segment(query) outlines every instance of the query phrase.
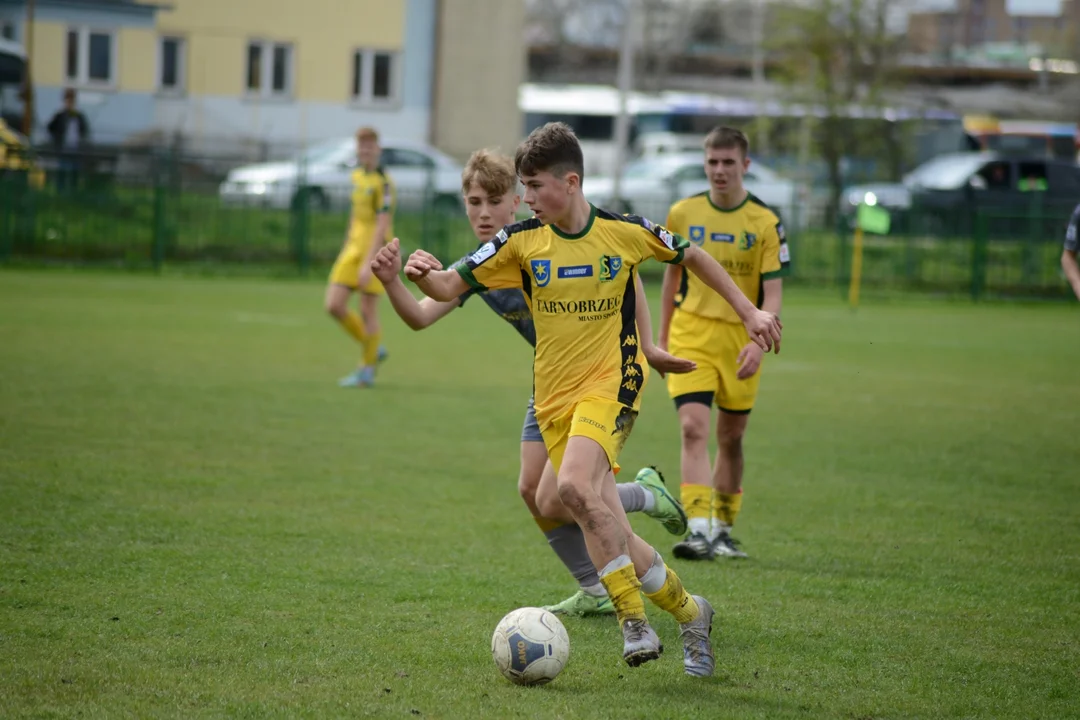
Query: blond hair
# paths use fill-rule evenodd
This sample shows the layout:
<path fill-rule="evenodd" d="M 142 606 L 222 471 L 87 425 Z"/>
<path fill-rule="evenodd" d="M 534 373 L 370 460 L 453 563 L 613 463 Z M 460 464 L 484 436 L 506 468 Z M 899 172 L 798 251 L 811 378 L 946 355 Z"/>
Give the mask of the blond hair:
<path fill-rule="evenodd" d="M 365 126 L 358 129 L 356 135 L 356 139 L 361 142 L 368 141 L 375 142 L 377 143 L 379 139 L 377 131 L 373 127 Z"/>
<path fill-rule="evenodd" d="M 500 197 L 517 188 L 517 180 L 512 160 L 508 157 L 491 150 L 483 149 L 473 153 L 466 164 L 461 176 L 463 194 L 467 193 L 474 183 L 478 185 L 491 197 Z"/>

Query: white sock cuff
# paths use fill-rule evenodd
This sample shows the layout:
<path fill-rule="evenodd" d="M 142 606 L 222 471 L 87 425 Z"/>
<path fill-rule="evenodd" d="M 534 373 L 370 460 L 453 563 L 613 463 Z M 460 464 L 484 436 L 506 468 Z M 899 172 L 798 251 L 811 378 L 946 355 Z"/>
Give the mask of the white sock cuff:
<path fill-rule="evenodd" d="M 632 561 L 628 555 L 620 555 L 607 564 L 599 573 L 601 577 L 611 574 L 627 566 L 632 565 Z"/>
<path fill-rule="evenodd" d="M 667 571 L 666 566 L 661 555 L 656 551 L 653 563 L 647 572 L 640 579 L 642 591 L 646 593 L 654 593 L 659 591 L 663 586 L 666 581 Z"/>

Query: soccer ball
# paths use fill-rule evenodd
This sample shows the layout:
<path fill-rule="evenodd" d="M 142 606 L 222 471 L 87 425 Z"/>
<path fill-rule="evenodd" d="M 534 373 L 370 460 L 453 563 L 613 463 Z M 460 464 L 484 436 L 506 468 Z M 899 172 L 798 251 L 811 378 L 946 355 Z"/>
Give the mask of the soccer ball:
<path fill-rule="evenodd" d="M 492 636 L 492 655 L 498 669 L 508 680 L 521 685 L 540 685 L 554 680 L 566 665 L 569 655 L 570 647 L 568 635 L 561 621 L 552 613 L 536 607 L 526 607 L 509 612 L 498 624 Z"/>

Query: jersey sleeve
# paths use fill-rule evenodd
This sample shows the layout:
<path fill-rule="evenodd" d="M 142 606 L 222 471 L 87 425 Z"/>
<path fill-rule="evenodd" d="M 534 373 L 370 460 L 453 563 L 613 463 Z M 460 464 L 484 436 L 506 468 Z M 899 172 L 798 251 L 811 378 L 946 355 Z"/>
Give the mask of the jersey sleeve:
<path fill-rule="evenodd" d="M 393 212 L 395 203 L 395 191 L 393 183 L 389 176 L 384 172 L 380 172 L 380 178 L 379 189 L 375 194 L 376 214 L 385 214 Z"/>
<path fill-rule="evenodd" d="M 774 224 L 770 222 L 763 234 L 763 241 L 761 275 L 764 280 L 785 277 L 790 273 L 790 254 L 786 239 L 786 233 L 781 222 L 778 218 Z"/>
<path fill-rule="evenodd" d="M 502 288 L 522 288 L 522 278 L 520 262 L 517 256 L 515 239 L 519 236 L 513 235 L 513 226 L 508 226 L 499 232 L 496 237 L 480 246 L 476 251 L 452 266 L 472 289 L 479 291 Z"/>
<path fill-rule="evenodd" d="M 1068 224 L 1065 236 L 1064 249 L 1069 252 L 1075 253 L 1080 252 L 1080 238 L 1078 238 L 1078 232 L 1080 232 L 1080 204 L 1074 210 Z"/>
<path fill-rule="evenodd" d="M 683 237 L 643 217 L 628 214 L 627 220 L 638 227 L 636 234 L 640 240 L 642 255 L 642 259 L 654 258 L 662 262 L 672 264 L 681 264 L 685 251 L 689 244 Z"/>

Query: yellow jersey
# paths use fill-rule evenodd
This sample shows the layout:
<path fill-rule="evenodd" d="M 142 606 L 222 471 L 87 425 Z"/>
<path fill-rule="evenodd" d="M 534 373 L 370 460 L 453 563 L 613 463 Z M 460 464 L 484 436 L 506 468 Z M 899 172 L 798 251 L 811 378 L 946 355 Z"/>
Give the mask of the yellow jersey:
<path fill-rule="evenodd" d="M 505 227 L 496 237 L 453 266 L 469 285 L 477 290 L 520 287 L 529 300 L 535 326 L 534 385 L 536 417 L 542 428 L 573 412 L 575 406 L 586 398 L 610 400 L 636 410 L 640 405 L 640 393 L 647 379 L 647 368 L 637 338 L 635 278 L 638 264 L 651 257 L 667 263 L 681 263 L 687 242 L 662 227 L 638 216 L 623 216 L 593 207 L 588 223 L 581 232 L 571 236 L 534 218 Z"/>
<path fill-rule="evenodd" d="M 745 295 L 760 308 L 763 298 L 763 280 L 787 275 L 790 265 L 790 256 L 781 220 L 761 201 L 750 193 L 742 204 L 732 210 L 723 210 L 715 206 L 706 192 L 678 201 L 670 210 L 666 226 L 699 246 L 722 265 Z M 683 271 L 680 287 L 675 295 L 675 304 L 683 311 L 703 317 L 735 323 L 742 323 L 733 308 L 717 293 Z"/>
<path fill-rule="evenodd" d="M 364 245 L 370 242 L 375 231 L 377 216 L 386 213 L 392 214 L 396 203 L 396 190 L 392 181 L 383 168 L 380 167 L 370 172 L 363 168 L 359 168 L 352 173 L 352 209 L 349 236 L 350 243 Z M 393 237 L 393 226 L 388 229 L 386 237 L 387 241 Z"/>

